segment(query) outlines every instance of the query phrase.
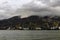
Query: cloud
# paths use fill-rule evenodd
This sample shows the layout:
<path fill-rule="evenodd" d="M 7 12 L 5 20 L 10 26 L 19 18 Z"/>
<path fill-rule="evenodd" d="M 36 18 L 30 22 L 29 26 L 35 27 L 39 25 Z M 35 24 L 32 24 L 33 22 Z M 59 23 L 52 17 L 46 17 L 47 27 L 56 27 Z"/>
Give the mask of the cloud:
<path fill-rule="evenodd" d="M 33 1 L 27 4 L 24 4 L 22 7 L 22 9 L 19 9 L 15 12 L 19 14 L 19 13 L 23 13 L 21 14 L 23 18 L 24 17 L 26 16 L 27 17 L 31 15 L 37 15 L 42 16 L 51 15 L 55 16 L 53 15 L 60 15 L 60 10 L 59 12 L 60 8 L 59 3 L 60 5 L 60 3 L 57 2 L 60 0 L 52 0 L 54 1 L 50 0 L 49 1 L 47 0 L 37 0 Z M 58 5 L 59 6 L 56 5 L 57 3 Z"/>
<path fill-rule="evenodd" d="M 25 4 L 29 3 L 31 0 L 26 1 L 28 0 L 0 0 L 0 19 L 6 19 L 19 14 L 15 13 L 15 12 L 19 7 L 20 9 L 22 5 Z M 24 1 L 24 2 L 23 3 L 23 1 Z"/>
<path fill-rule="evenodd" d="M 37 15 L 41 16 L 52 15 L 60 15 L 60 0 L 2 0 L 4 1 L 0 0 L 1 1 L 0 4 L 0 11 L 1 9 L 0 14 L 0 19 L 4 19 L 9 18 L 16 15 L 21 15 L 23 17 L 27 17 L 31 15 Z"/>

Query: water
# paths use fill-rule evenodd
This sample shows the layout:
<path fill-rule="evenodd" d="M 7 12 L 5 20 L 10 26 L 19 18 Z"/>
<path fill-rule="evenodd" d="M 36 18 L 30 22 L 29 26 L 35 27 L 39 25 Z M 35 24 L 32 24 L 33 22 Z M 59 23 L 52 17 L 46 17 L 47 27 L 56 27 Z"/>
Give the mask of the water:
<path fill-rule="evenodd" d="M 0 40 L 60 40 L 60 30 L 47 30 L 49 31 L 45 30 L 38 30 L 40 31 L 36 30 L 31 31 L 33 30 L 0 30 Z"/>

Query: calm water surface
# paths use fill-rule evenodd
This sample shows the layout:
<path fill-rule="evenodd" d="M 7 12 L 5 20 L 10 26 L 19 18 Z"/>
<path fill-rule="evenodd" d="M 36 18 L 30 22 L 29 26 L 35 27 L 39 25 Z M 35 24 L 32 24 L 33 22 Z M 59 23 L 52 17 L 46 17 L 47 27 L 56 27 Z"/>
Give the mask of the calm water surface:
<path fill-rule="evenodd" d="M 47 30 L 49 31 L 45 30 L 38 30 L 40 31 L 36 30 L 32 30 L 34 31 L 28 30 L 29 31 L 25 30 L 7 30 L 9 31 L 5 30 L 0 30 L 0 40 L 60 40 L 60 30 Z"/>

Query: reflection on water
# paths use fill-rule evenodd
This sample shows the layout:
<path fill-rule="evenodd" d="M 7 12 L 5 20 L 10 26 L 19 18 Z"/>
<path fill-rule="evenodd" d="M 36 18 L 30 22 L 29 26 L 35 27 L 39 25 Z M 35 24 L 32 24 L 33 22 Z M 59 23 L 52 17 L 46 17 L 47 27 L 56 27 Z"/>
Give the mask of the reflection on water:
<path fill-rule="evenodd" d="M 38 30 L 40 31 L 37 30 L 33 31 L 35 30 L 32 31 L 30 30 L 26 31 L 28 30 L 23 30 L 19 31 L 21 30 L 17 31 L 19 30 L 11 31 L 13 30 L 8 31 L 4 30 L 6 31 L 2 30 L 4 31 L 0 30 L 0 40 L 60 40 L 60 31 L 58 30 L 47 30 L 49 31 L 45 30 L 46 31 L 42 30 Z"/>

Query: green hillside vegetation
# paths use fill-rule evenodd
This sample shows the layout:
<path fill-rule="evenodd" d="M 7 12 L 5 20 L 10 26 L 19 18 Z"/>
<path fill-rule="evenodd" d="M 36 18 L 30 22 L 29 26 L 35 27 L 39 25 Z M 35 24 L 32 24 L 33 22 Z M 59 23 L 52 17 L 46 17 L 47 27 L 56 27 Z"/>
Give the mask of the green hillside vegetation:
<path fill-rule="evenodd" d="M 60 16 L 53 16 L 55 17 L 49 16 L 45 16 L 43 17 L 35 15 L 30 16 L 25 18 L 20 18 L 20 16 L 15 16 L 11 18 L 2 20 L 0 20 L 0 30 L 24 30 L 24 28 L 27 29 L 28 27 L 28 30 L 39 30 L 37 29 L 42 30 L 59 30 L 60 28 L 59 29 L 60 25 Z"/>

